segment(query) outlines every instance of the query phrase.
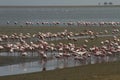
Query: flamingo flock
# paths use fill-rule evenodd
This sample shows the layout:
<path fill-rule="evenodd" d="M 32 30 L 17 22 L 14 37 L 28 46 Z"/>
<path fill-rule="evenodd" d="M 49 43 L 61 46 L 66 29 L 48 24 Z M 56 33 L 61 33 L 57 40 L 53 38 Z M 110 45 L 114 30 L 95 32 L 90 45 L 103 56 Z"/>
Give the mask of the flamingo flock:
<path fill-rule="evenodd" d="M 93 56 L 100 57 L 109 56 L 118 55 L 120 52 L 120 39 L 116 37 L 118 36 L 113 36 L 113 40 L 109 40 L 101 41 L 101 46 L 97 46 L 93 45 L 93 46 L 89 48 L 87 45 L 88 42 L 89 44 L 89 40 L 87 38 L 83 41 L 86 43 L 80 46 L 76 46 L 76 44 L 72 43 L 65 44 L 60 42 L 56 44 L 50 43 L 47 41 L 52 40 L 57 40 L 52 38 L 59 38 L 64 39 L 77 41 L 77 37 L 76 39 L 75 36 L 81 36 L 80 34 L 71 32 L 68 32 L 68 30 L 64 30 L 63 32 L 58 32 L 57 34 L 48 32 L 46 33 L 39 32 L 38 34 L 34 34 L 32 35 L 29 33 L 25 34 L 21 33 L 19 34 L 15 33 L 10 35 L 0 35 L 0 49 L 1 53 L 4 52 L 8 52 L 8 56 L 10 56 L 12 54 L 16 55 L 16 54 L 20 56 L 28 56 L 28 55 L 32 56 L 36 55 L 40 57 L 40 58 L 45 61 L 50 57 L 58 59 L 56 60 L 64 59 L 69 60 L 67 59 L 72 58 L 76 61 L 81 61 L 85 60 L 90 57 Z M 91 31 L 88 31 L 84 33 L 82 32 L 84 35 L 84 36 L 88 35 L 93 37 L 95 32 Z M 116 33 L 120 31 L 118 29 L 115 29 L 112 31 Z M 106 31 L 105 29 L 105 33 L 108 33 L 107 29 Z M 35 41 L 33 41 L 29 40 L 31 39 Z M 74 38 L 70 38 L 73 37 L 74 35 Z M 31 52 L 31 54 L 28 53 Z"/>
<path fill-rule="evenodd" d="M 23 23 L 21 23 L 17 21 L 12 22 L 8 21 L 5 23 L 8 25 L 12 24 L 16 25 L 19 24 L 29 26 L 37 25 L 40 26 L 40 25 L 43 26 L 61 26 L 59 25 L 66 26 L 119 26 L 120 24 L 120 22 L 113 22 L 115 21 L 106 22 L 100 21 L 102 22 L 97 22 L 83 21 L 74 21 L 62 22 L 58 21 L 48 22 L 49 21 L 39 22 L 40 21 L 36 22 L 26 21 Z"/>

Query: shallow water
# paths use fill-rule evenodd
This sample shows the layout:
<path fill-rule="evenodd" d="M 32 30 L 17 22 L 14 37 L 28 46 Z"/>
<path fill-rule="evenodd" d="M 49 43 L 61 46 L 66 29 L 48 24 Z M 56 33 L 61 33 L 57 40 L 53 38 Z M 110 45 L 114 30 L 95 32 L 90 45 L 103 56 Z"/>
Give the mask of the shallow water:
<path fill-rule="evenodd" d="M 50 70 L 59 69 L 67 67 L 81 66 L 82 65 L 92 64 L 105 62 L 118 61 L 120 60 L 120 55 L 116 55 L 112 56 L 99 57 L 93 56 L 87 58 L 87 59 L 82 61 L 74 60 L 74 59 L 73 57 L 69 57 L 67 60 L 66 58 L 58 59 L 54 58 L 54 59 L 46 61 L 38 60 L 40 61 L 30 62 L 23 63 L 12 65 L 4 66 L 0 67 L 0 76 L 13 75 L 27 73 L 37 72 L 45 70 Z"/>
<path fill-rule="evenodd" d="M 7 21 L 11 22 L 10 23 L 9 25 L 14 25 L 14 22 L 17 21 L 18 23 L 18 25 L 24 25 L 26 21 L 35 23 L 40 22 L 50 22 L 57 21 L 61 22 L 76 21 L 87 21 L 94 22 L 107 21 L 105 22 L 109 21 L 113 21 L 117 22 L 118 21 L 119 23 L 120 19 L 120 7 L 42 7 L 38 8 L 0 8 L 0 25 L 6 25 Z"/>

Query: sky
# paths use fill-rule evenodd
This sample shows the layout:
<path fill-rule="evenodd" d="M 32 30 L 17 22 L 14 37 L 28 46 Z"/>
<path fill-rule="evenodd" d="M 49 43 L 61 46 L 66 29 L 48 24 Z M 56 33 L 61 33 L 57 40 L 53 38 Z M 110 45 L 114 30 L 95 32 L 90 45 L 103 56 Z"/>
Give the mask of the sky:
<path fill-rule="evenodd" d="M 109 2 L 107 3 L 111 2 L 116 5 L 120 5 L 120 0 L 0 0 L 0 5 L 34 5 L 32 6 L 37 5 L 37 6 L 46 5 L 96 5 L 100 2 L 102 4 L 105 2 Z"/>

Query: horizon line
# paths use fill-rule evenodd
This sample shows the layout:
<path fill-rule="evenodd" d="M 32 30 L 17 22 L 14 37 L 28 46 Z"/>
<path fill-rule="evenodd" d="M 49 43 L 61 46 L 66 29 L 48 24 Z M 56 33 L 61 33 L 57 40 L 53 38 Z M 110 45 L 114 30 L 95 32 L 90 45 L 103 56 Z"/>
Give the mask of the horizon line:
<path fill-rule="evenodd" d="M 35 8 L 39 7 L 37 8 L 42 7 L 120 7 L 120 5 L 0 5 L 0 8 L 24 8 L 22 7 L 28 8 L 26 7 L 31 8 Z"/>

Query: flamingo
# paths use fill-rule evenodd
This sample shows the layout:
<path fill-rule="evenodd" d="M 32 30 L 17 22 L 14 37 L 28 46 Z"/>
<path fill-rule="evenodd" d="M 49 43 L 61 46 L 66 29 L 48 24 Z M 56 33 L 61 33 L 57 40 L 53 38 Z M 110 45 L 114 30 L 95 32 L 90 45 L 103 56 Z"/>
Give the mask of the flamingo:
<path fill-rule="evenodd" d="M 14 21 L 15 26 L 18 22 L 16 21 Z"/>
<path fill-rule="evenodd" d="M 28 55 L 27 52 L 22 52 L 21 55 L 22 56 L 24 57 Z"/>
<path fill-rule="evenodd" d="M 7 24 L 10 24 L 10 21 L 7 21 Z"/>

